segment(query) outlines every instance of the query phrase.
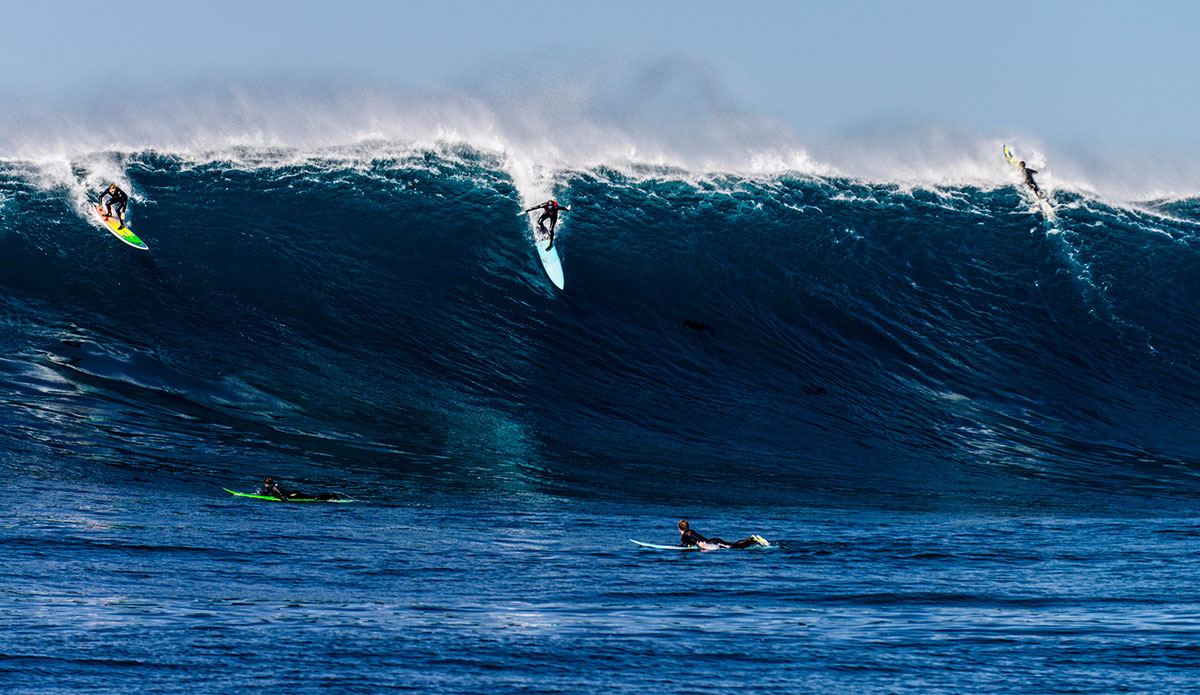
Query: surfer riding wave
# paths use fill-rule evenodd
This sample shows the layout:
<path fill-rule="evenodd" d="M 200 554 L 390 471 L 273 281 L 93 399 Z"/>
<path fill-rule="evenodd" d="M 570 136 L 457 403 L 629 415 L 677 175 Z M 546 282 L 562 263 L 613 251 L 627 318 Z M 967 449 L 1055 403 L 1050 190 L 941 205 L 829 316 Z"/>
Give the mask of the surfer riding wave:
<path fill-rule="evenodd" d="M 113 206 L 116 205 L 116 215 L 119 225 L 123 227 L 124 223 L 123 217 L 127 209 L 128 195 L 113 182 L 108 188 L 101 192 L 98 199 L 98 204 L 105 206 L 105 211 L 104 215 L 107 219 L 113 217 Z M 108 201 L 104 202 L 107 195 Z"/>
<path fill-rule="evenodd" d="M 539 231 L 549 234 L 549 244 L 546 250 L 548 251 L 553 248 L 554 240 L 554 231 L 557 221 L 558 215 L 560 211 L 569 211 L 570 207 L 564 207 L 558 204 L 555 200 L 551 199 L 539 205 L 528 208 L 523 212 L 528 213 L 539 209 L 544 210 L 537 223 Z M 544 225 L 548 219 L 550 226 L 548 231 Z"/>

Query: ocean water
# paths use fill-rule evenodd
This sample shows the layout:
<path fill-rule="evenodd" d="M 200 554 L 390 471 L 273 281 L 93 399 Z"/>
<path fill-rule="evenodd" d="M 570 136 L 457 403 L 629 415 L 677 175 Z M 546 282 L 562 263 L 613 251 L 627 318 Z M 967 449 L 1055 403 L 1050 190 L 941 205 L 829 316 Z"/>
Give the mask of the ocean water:
<path fill-rule="evenodd" d="M 0 689 L 7 693 L 240 693 L 259 686 L 296 692 L 663 693 L 1194 693 L 1200 685 L 1198 412 L 1200 307 L 1200 208 L 1194 198 L 1122 202 L 1065 187 L 1052 191 L 1058 222 L 1042 221 L 999 160 L 995 185 L 918 186 L 787 171 L 749 176 L 627 163 L 531 171 L 484 147 L 369 142 L 325 149 L 237 148 L 203 156 L 151 149 L 0 162 L 0 552 Z M 522 209 L 552 196 L 567 205 L 557 236 L 567 287 L 558 292 L 543 274 Z M 129 223 L 152 250 L 125 247 L 88 214 L 86 199 L 112 179 L 131 194 Z M 772 548 L 685 553 L 638 549 L 628 539 L 672 544 L 680 517 L 706 535 L 768 537 Z M 338 490 L 356 504 L 286 504 L 231 497 L 222 487 L 252 492 L 266 474 L 307 491 Z"/>

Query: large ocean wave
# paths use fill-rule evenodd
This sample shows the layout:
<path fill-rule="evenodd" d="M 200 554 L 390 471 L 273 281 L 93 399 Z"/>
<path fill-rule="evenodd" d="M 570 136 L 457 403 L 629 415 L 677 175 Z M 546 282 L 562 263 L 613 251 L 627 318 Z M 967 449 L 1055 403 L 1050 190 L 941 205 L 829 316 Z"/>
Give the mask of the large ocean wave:
<path fill-rule="evenodd" d="M 80 469 L 159 472 L 217 480 L 271 468 L 302 477 L 348 472 L 417 489 L 462 489 L 504 495 L 535 491 L 806 503 L 862 495 L 1011 501 L 1137 490 L 1156 495 L 1194 486 L 1200 289 L 1196 248 L 1200 207 L 1188 198 L 1129 204 L 1065 186 L 1053 190 L 1059 223 L 1041 221 L 998 154 L 992 179 L 916 185 L 834 175 L 817 167 L 779 165 L 738 172 L 623 159 L 568 166 L 449 138 L 420 143 L 365 139 L 348 146 L 121 149 L 7 159 L 0 167 L 5 427 L 3 460 L 16 471 L 65 476 Z M 521 208 L 551 196 L 571 205 L 558 232 L 568 288 L 560 293 L 543 276 Z M 88 215 L 86 200 L 111 179 L 131 192 L 130 224 L 152 249 L 144 254 L 123 245 Z"/>

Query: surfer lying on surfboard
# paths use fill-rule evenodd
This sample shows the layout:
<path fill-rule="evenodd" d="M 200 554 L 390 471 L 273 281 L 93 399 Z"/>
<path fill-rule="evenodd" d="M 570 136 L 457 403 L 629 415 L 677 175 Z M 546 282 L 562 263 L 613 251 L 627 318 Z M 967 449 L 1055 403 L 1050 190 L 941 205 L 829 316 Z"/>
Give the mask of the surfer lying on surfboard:
<path fill-rule="evenodd" d="M 325 501 L 339 499 L 337 493 L 324 493 L 313 495 L 297 491 L 288 490 L 280 486 L 272 477 L 268 476 L 264 480 L 263 486 L 257 494 L 273 496 L 281 500 L 298 499 L 321 500 Z"/>
<path fill-rule="evenodd" d="M 689 522 L 685 520 L 680 520 L 677 525 L 681 535 L 680 545 L 686 547 L 698 547 L 706 550 L 724 548 L 744 549 L 753 545 L 769 546 L 768 542 L 759 535 L 753 535 L 745 539 L 734 542 L 728 542 L 716 537 L 706 538 L 690 528 Z"/>
<path fill-rule="evenodd" d="M 554 199 L 547 201 L 543 204 L 532 207 L 523 212 L 528 213 L 538 209 L 544 210 L 537 223 L 540 231 L 549 233 L 550 240 L 547 251 L 553 248 L 554 238 L 554 229 L 556 225 L 558 215 L 560 211 L 569 211 L 569 207 L 560 206 Z M 544 227 L 545 220 L 549 220 L 550 224 L 549 231 Z"/>
<path fill-rule="evenodd" d="M 112 208 L 114 204 L 117 206 L 117 219 L 121 226 L 124 226 L 123 216 L 126 212 L 128 200 L 128 195 L 113 182 L 108 188 L 101 192 L 98 200 L 99 204 L 105 206 L 105 217 L 113 217 L 113 212 Z M 107 203 L 104 201 L 106 196 L 110 197 Z"/>

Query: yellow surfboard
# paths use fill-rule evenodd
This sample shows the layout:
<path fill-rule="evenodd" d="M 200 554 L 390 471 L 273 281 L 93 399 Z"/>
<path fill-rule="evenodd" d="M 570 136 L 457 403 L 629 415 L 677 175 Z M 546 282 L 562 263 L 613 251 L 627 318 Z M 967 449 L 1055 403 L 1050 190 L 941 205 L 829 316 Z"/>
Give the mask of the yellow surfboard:
<path fill-rule="evenodd" d="M 148 246 L 127 227 L 122 225 L 120 221 L 114 216 L 106 215 L 105 211 L 99 206 L 93 206 L 96 212 L 106 224 L 109 228 L 112 234 L 127 244 L 136 248 L 144 250 L 148 250 Z"/>

